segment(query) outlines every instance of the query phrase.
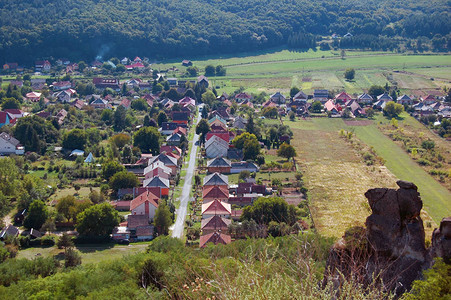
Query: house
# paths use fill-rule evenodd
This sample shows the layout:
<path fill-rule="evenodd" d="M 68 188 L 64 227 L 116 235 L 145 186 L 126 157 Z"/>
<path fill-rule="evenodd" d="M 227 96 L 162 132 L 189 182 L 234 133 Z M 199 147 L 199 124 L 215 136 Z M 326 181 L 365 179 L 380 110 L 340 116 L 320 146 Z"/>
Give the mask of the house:
<path fill-rule="evenodd" d="M 18 109 L 5 109 L 4 112 L 5 112 L 10 116 L 11 120 L 14 119 L 19 119 L 23 117 L 24 117 L 24 112 L 22 110 Z"/>
<path fill-rule="evenodd" d="M 169 135 L 171 134 L 179 127 L 187 128 L 187 125 L 183 123 L 169 122 L 163 122 L 160 127 L 159 130 L 162 135 Z"/>
<path fill-rule="evenodd" d="M 230 187 L 229 192 L 232 194 L 240 196 L 247 194 L 254 194 L 252 193 L 264 195 L 270 194 L 268 193 L 266 185 L 260 185 L 255 183 L 249 182 L 239 182 L 238 185 Z"/>
<path fill-rule="evenodd" d="M 94 107 L 96 109 L 102 109 L 111 108 L 111 106 L 108 101 L 100 98 L 98 98 L 96 99 L 90 103 L 90 106 Z"/>
<path fill-rule="evenodd" d="M 328 101 L 329 97 L 329 91 L 325 89 L 315 89 L 314 92 L 313 97 L 313 101 L 320 101 L 323 105 Z"/>
<path fill-rule="evenodd" d="M 231 243 L 231 236 L 220 232 L 212 232 L 212 233 L 200 236 L 199 246 L 200 248 L 204 248 L 209 243 L 213 243 L 214 245 L 221 244 L 227 245 L 227 244 Z"/>
<path fill-rule="evenodd" d="M 19 229 L 16 227 L 12 225 L 7 225 L 0 233 L 0 240 L 4 240 L 6 237 L 10 236 L 14 237 L 18 236 L 19 232 Z"/>
<path fill-rule="evenodd" d="M 352 100 L 352 97 L 350 95 L 343 91 L 335 96 L 335 103 L 340 103 L 342 104 Z"/>
<path fill-rule="evenodd" d="M 13 87 L 16 86 L 18 88 L 22 88 L 23 86 L 23 81 L 21 80 L 11 80 L 9 85 Z"/>
<path fill-rule="evenodd" d="M 208 78 L 206 76 L 202 75 L 197 78 L 197 84 L 201 87 L 208 88 L 209 84 Z"/>
<path fill-rule="evenodd" d="M 252 101 L 247 99 L 240 103 L 240 106 L 246 106 L 250 108 L 254 108 L 254 106 L 252 102 L 250 102 Z M 232 106 L 231 102 L 229 106 Z M 224 102 L 224 103 L 228 101 L 228 100 Z"/>
<path fill-rule="evenodd" d="M 178 166 L 178 163 L 176 158 L 172 157 L 165 153 L 162 153 L 157 156 L 153 157 L 149 159 L 148 164 L 149 166 L 159 161 L 163 163 L 164 165 L 165 166 L 171 169 L 171 173 L 172 175 L 176 174 Z"/>
<path fill-rule="evenodd" d="M 181 134 L 177 133 L 173 133 L 173 134 L 167 137 L 166 140 L 167 145 L 176 146 L 180 146 L 181 142 Z"/>
<path fill-rule="evenodd" d="M 232 162 L 231 165 L 231 172 L 229 173 L 234 174 L 239 173 L 242 171 L 257 172 L 259 171 L 259 167 L 256 164 L 248 162 Z"/>
<path fill-rule="evenodd" d="M 72 83 L 69 81 L 60 81 L 56 82 L 53 82 L 52 87 L 53 85 L 53 91 L 60 91 L 70 89 L 72 87 Z"/>
<path fill-rule="evenodd" d="M 214 172 L 223 173 L 230 173 L 231 167 L 231 161 L 223 157 L 217 157 L 207 162 L 207 167 L 208 173 L 216 173 Z"/>
<path fill-rule="evenodd" d="M 340 112 L 338 108 L 333 101 L 334 100 L 328 100 L 324 105 L 326 112 L 328 112 L 332 114 L 333 116 L 337 116 L 340 115 Z"/>
<path fill-rule="evenodd" d="M 12 119 L 10 116 L 10 115 L 3 111 L 0 111 L 0 128 L 5 125 L 9 125 L 11 123 Z"/>
<path fill-rule="evenodd" d="M 375 109 L 382 110 L 385 108 L 387 102 L 383 100 L 379 100 L 373 104 L 373 108 Z"/>
<path fill-rule="evenodd" d="M 229 143 L 227 142 L 223 139 L 215 135 L 214 134 L 205 144 L 205 149 L 207 158 L 211 158 L 222 157 L 227 156 L 227 151 L 229 148 Z"/>
<path fill-rule="evenodd" d="M 230 141 L 230 135 L 228 131 L 222 130 L 218 130 L 220 131 L 211 131 L 207 133 L 206 137 L 206 141 L 210 140 L 213 136 L 216 136 L 222 139 L 226 142 L 229 143 Z"/>
<path fill-rule="evenodd" d="M 357 102 L 363 104 L 372 104 L 373 100 L 373 97 L 372 97 L 366 93 L 364 93 L 360 95 L 357 98 Z"/>
<path fill-rule="evenodd" d="M 429 105 L 430 105 L 436 102 L 437 101 L 436 97 L 432 95 L 428 95 L 428 96 L 423 98 L 422 96 L 420 99 L 424 104 Z"/>
<path fill-rule="evenodd" d="M 182 155 L 182 151 L 179 147 L 175 146 L 163 145 L 161 146 L 160 147 L 160 153 L 174 153 L 180 156 Z M 179 126 L 178 128 L 180 128 Z"/>
<path fill-rule="evenodd" d="M 348 33 L 343 36 L 343 38 L 347 38 L 352 37 L 354 36 L 352 34 L 348 32 Z"/>
<path fill-rule="evenodd" d="M 37 230 L 33 228 L 31 228 L 29 235 L 31 239 L 41 238 L 42 237 L 42 233 Z"/>
<path fill-rule="evenodd" d="M 121 211 L 130 211 L 130 208 L 131 200 L 127 200 L 129 201 L 117 201 L 113 203 L 112 204 L 116 210 Z"/>
<path fill-rule="evenodd" d="M 216 231 L 223 232 L 227 232 L 228 230 L 228 226 L 233 222 L 229 219 L 223 218 L 219 216 L 214 216 L 206 219 L 202 219 L 201 224 L 201 228 L 203 236 Z"/>
<path fill-rule="evenodd" d="M 161 198 L 162 197 L 161 193 L 161 189 L 158 187 L 134 187 L 136 188 L 131 188 L 119 189 L 117 193 L 118 198 L 121 199 L 126 195 L 131 195 L 132 199 L 143 193 L 148 191 Z"/>
<path fill-rule="evenodd" d="M 13 154 L 18 155 L 23 155 L 24 153 L 24 147 L 20 145 L 20 141 L 16 139 L 5 132 L 1 132 L 3 133 L 0 133 L 0 155 L 9 155 Z"/>
<path fill-rule="evenodd" d="M 32 89 L 37 90 L 42 90 L 46 85 L 46 80 L 42 78 L 32 78 L 31 81 L 31 85 Z"/>
<path fill-rule="evenodd" d="M 185 111 L 172 111 L 171 116 L 172 119 L 174 123 L 187 125 L 190 119 L 190 113 Z"/>
<path fill-rule="evenodd" d="M 352 100 L 347 103 L 347 107 L 355 117 L 366 117 L 366 113 L 364 109 L 356 102 L 358 101 Z"/>
<path fill-rule="evenodd" d="M 217 115 L 214 115 L 213 117 L 208 120 L 210 127 L 214 125 L 215 124 L 220 126 L 225 129 L 227 129 L 227 122 L 222 118 Z"/>
<path fill-rule="evenodd" d="M 284 104 L 286 101 L 286 97 L 282 94 L 280 92 L 276 92 L 270 96 L 270 100 L 275 103 L 278 104 Z"/>
<path fill-rule="evenodd" d="M 404 94 L 404 95 L 398 97 L 397 99 L 397 103 L 401 104 L 402 105 L 412 105 L 413 103 L 413 99 L 410 97 Z"/>
<path fill-rule="evenodd" d="M 95 77 L 92 81 L 96 88 L 100 89 L 102 90 L 106 88 L 110 88 L 118 92 L 121 90 L 119 79 L 115 79 L 101 78 Z"/>
<path fill-rule="evenodd" d="M 127 57 L 123 57 L 125 58 L 122 58 L 120 62 L 121 62 L 121 64 L 125 66 L 126 65 L 128 64 L 129 60 Z"/>
<path fill-rule="evenodd" d="M 36 114 L 36 116 L 38 116 L 44 119 L 46 119 L 50 117 L 51 115 L 51 113 L 50 112 L 42 111 Z"/>
<path fill-rule="evenodd" d="M 189 60 L 183 60 L 181 64 L 182 64 L 182 66 L 188 67 L 193 65 L 193 63 Z"/>
<path fill-rule="evenodd" d="M 61 102 L 62 103 L 66 103 L 70 102 L 71 98 L 71 93 L 66 90 L 61 91 L 56 93 L 54 93 L 53 97 L 55 97 L 57 101 Z"/>
<path fill-rule="evenodd" d="M 169 189 L 170 185 L 169 180 L 161 177 L 151 177 L 153 178 L 145 179 L 143 182 L 143 187 L 159 187 L 161 190 L 161 195 L 164 196 L 168 196 L 169 192 Z"/>
<path fill-rule="evenodd" d="M 377 101 L 382 101 L 386 102 L 393 101 L 393 99 L 389 94 L 385 92 L 386 93 L 380 94 L 382 95 L 377 96 Z"/>
<path fill-rule="evenodd" d="M 87 104 L 83 101 L 78 99 L 76 100 L 72 103 L 71 104 L 71 105 L 80 110 Z"/>
<path fill-rule="evenodd" d="M 214 216 L 218 216 L 226 218 L 230 218 L 231 214 L 231 205 L 227 203 L 219 201 L 220 200 L 214 200 L 212 201 L 207 203 L 203 203 L 202 206 L 202 219 L 206 219 Z"/>
<path fill-rule="evenodd" d="M 130 65 L 125 65 L 125 68 L 130 71 L 131 70 L 136 70 L 134 69 L 140 70 L 145 68 L 145 65 L 140 62 L 136 62 Z"/>
<path fill-rule="evenodd" d="M 171 169 L 168 168 L 161 164 L 161 162 L 159 163 L 162 165 L 156 166 L 153 165 L 148 167 L 144 170 L 144 175 L 146 180 L 147 179 L 155 177 L 160 177 L 166 179 L 170 179 L 171 175 Z"/>
<path fill-rule="evenodd" d="M 179 127 L 178 127 L 171 133 L 173 134 L 177 134 L 186 136 L 187 134 L 187 128 Z"/>
<path fill-rule="evenodd" d="M 127 229 L 130 233 L 130 239 L 137 240 L 149 240 L 153 239 L 153 226 L 149 224 L 149 217 L 146 215 L 129 215 L 127 218 Z"/>
<path fill-rule="evenodd" d="M 71 63 L 66 66 L 66 73 L 73 73 L 79 70 L 79 65 L 76 63 Z"/>
<path fill-rule="evenodd" d="M 239 93 L 234 97 L 236 102 L 239 103 L 240 103 L 246 100 L 251 101 L 253 97 L 249 94 L 244 92 L 240 92 L 242 93 Z"/>
<path fill-rule="evenodd" d="M 150 222 L 152 222 L 155 215 L 156 209 L 158 208 L 159 198 L 159 197 L 148 191 L 141 194 L 136 197 L 132 200 L 131 201 L 130 206 L 131 214 L 134 215 L 144 215 L 148 216 L 149 223 Z"/>
<path fill-rule="evenodd" d="M 129 240 L 131 232 L 130 231 L 127 227 L 123 226 L 117 226 L 119 227 L 115 227 L 112 232 L 112 239 L 116 241 L 127 240 Z"/>
<path fill-rule="evenodd" d="M 224 186 L 205 186 L 204 185 L 202 194 L 203 198 L 203 203 L 207 203 L 214 200 L 227 201 L 229 197 L 229 194 L 228 187 Z"/>
<path fill-rule="evenodd" d="M 59 124 L 61 125 L 66 117 L 68 113 L 65 109 L 61 109 L 57 114 L 55 117 L 58 121 Z"/>
<path fill-rule="evenodd" d="M 37 102 L 39 101 L 42 94 L 43 93 L 34 92 L 30 92 L 26 94 L 26 99 L 29 101 L 33 102 Z"/>
<path fill-rule="evenodd" d="M 218 173 L 212 173 L 214 174 L 207 175 L 203 180 L 203 186 L 224 186 L 228 187 L 228 177 L 225 175 Z"/>
<path fill-rule="evenodd" d="M 47 60 L 43 60 L 45 61 L 36 61 L 35 64 L 35 71 L 38 72 L 42 72 L 47 73 L 49 72 L 51 68 L 51 63 Z"/>
<path fill-rule="evenodd" d="M 122 98 L 120 105 L 121 106 L 125 108 L 125 109 L 129 109 L 131 106 L 131 102 L 133 102 L 129 99 L 124 97 L 125 98 Z"/>
<path fill-rule="evenodd" d="M 234 128 L 243 130 L 245 129 L 247 124 L 247 120 L 243 118 L 240 116 L 239 116 L 235 118 L 233 125 Z"/>
<path fill-rule="evenodd" d="M 308 95 L 306 94 L 301 90 L 293 97 L 293 101 L 297 101 L 306 102 L 308 99 Z"/>

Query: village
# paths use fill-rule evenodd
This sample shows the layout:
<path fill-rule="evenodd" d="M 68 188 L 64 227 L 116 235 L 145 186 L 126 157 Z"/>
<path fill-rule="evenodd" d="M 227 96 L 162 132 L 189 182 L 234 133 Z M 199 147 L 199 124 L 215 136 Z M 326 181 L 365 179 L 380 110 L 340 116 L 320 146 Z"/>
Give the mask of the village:
<path fill-rule="evenodd" d="M 371 118 L 377 111 L 397 115 L 386 107 L 397 105 L 416 118 L 435 116 L 434 126 L 440 126 L 442 120 L 451 119 L 451 108 L 443 96 L 429 95 L 417 98 L 412 95 L 399 95 L 391 93 L 389 87 L 371 96 L 368 90 L 359 95 L 350 95 L 343 90 L 335 95 L 325 89 L 315 89 L 311 96 L 298 89 L 290 96 L 277 91 L 261 103 L 255 102 L 255 95 L 239 90 L 231 96 L 226 93 L 216 94 L 215 88 L 205 75 L 201 75 L 195 80 L 178 79 L 150 69 L 149 62 L 138 57 L 132 61 L 126 57 L 120 61 L 131 78 L 123 80 L 113 76 L 101 76 L 97 73 L 83 86 L 90 85 L 92 93 L 76 89 L 80 87 L 79 79 L 71 79 L 70 75 L 78 73 L 79 64 L 59 59 L 56 64 L 67 76 L 66 80 L 50 82 L 42 76 L 11 80 L 5 94 L 12 108 L 5 104 L 0 112 L 0 155 L 26 155 L 29 150 L 14 136 L 12 128 L 23 118 L 40 117 L 62 128 L 66 127 L 68 115 L 81 111 L 90 114 L 97 110 L 97 115 L 106 120 L 119 111 L 151 111 L 159 120 L 151 120 L 147 115 L 129 128 L 128 134 L 146 127 L 158 128 L 159 136 L 156 147 L 138 150 L 133 159 L 121 159 L 121 166 L 139 180 L 139 186 L 119 187 L 110 194 L 109 202 L 123 217 L 119 225 L 114 227 L 110 238 L 119 243 L 126 243 L 152 240 L 157 234 L 169 234 L 167 229 L 162 231 L 155 228 L 155 214 L 163 201 L 178 218 L 171 228 L 174 237 L 186 237 L 186 244 L 204 247 L 209 243 L 226 244 L 241 238 L 296 233 L 314 226 L 308 208 L 301 170 L 296 161 L 296 152 L 290 144 L 292 134 L 284 122 L 286 115 L 291 120 L 310 118 Z M 283 219 L 263 225 L 245 219 L 242 214 L 259 199 L 269 196 L 279 197 L 287 203 L 307 212 L 293 220 Z M 56 151 L 69 160 L 79 159 L 98 174 L 102 167 L 99 161 L 100 152 L 89 152 L 76 148 L 63 149 L 60 145 L 54 145 Z M 0 238 L 20 233 L 19 227 L 28 213 L 24 210 L 15 215 L 15 225 L 6 223 Z M 35 74 L 49 74 L 54 68 L 49 61 L 38 61 L 35 65 Z M 4 72 L 23 72 L 16 62 L 3 65 Z M 35 238 L 46 234 L 37 227 L 24 231 Z M 147 81 L 140 79 L 140 72 L 155 75 L 155 79 Z M 100 69 L 106 64 L 95 61 L 87 68 Z M 13 100 L 19 89 L 24 97 L 19 101 Z M 181 65 L 189 68 L 193 64 L 185 59 Z M 74 227 L 73 221 L 66 220 L 65 226 Z M 21 102 L 23 108 L 15 107 L 15 102 Z M 260 132 L 273 127 L 273 132 Z M 118 67 L 108 60 L 107 65 Z M 101 128 L 108 128 L 105 121 Z M 181 192 L 181 185 L 188 187 Z"/>

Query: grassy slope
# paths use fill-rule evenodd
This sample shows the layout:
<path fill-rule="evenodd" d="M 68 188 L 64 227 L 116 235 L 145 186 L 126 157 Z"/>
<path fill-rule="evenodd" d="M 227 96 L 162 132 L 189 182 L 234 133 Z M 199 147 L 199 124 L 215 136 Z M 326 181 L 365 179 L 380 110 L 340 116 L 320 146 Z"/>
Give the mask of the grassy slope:
<path fill-rule="evenodd" d="M 342 120 L 335 120 L 330 125 L 330 130 L 337 130 L 342 129 L 353 130 L 362 141 L 373 147 L 378 154 L 386 160 L 385 165 L 394 175 L 400 179 L 414 182 L 418 187 L 424 202 L 425 208 L 437 224 L 443 217 L 451 215 L 451 193 L 442 186 L 431 176 L 419 166 L 397 145 L 377 129 L 376 125 L 366 126 L 346 126 Z M 318 122 L 327 122 L 329 119 L 322 119 Z"/>
<path fill-rule="evenodd" d="M 304 169 L 306 186 L 309 190 L 309 197 L 315 225 L 319 232 L 327 236 L 340 237 L 347 228 L 357 225 L 362 225 L 370 212 L 364 193 L 367 189 L 381 186 L 394 187 L 395 177 L 383 167 L 367 167 L 349 144 L 339 137 L 338 131 L 333 124 L 342 120 L 322 119 L 315 119 L 306 121 L 284 122 L 292 128 L 294 135 L 292 143 L 297 149 L 299 159 Z"/>

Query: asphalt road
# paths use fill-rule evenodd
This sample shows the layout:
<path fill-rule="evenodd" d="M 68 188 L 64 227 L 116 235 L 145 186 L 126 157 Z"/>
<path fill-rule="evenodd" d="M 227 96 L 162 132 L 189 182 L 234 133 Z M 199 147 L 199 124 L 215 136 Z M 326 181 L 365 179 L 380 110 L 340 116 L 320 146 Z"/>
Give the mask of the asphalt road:
<path fill-rule="evenodd" d="M 188 203 L 190 199 L 190 192 L 192 188 L 192 182 L 194 171 L 196 166 L 196 162 L 197 150 L 198 146 L 196 144 L 199 139 L 199 135 L 195 134 L 193 140 L 192 139 L 193 147 L 190 156 L 186 174 L 184 184 L 181 195 L 179 208 L 176 212 L 176 220 L 172 230 L 172 237 L 181 238 L 183 234 L 184 230 L 184 226 Z M 200 113 L 193 127 L 197 125 L 201 118 Z"/>

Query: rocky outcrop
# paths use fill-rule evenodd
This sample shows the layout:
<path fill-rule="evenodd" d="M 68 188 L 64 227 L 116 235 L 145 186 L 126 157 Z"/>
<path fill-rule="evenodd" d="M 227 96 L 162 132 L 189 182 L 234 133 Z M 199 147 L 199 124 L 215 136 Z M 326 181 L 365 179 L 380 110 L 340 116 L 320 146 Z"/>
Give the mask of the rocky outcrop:
<path fill-rule="evenodd" d="M 451 264 L 451 217 L 443 218 L 439 228 L 434 230 L 432 237 L 431 256 L 434 257 L 442 257 L 447 264 Z"/>
<path fill-rule="evenodd" d="M 425 245 L 425 234 L 420 213 L 422 206 L 422 201 L 415 185 L 405 181 L 397 181 L 399 189 L 378 188 L 369 190 L 364 194 L 368 200 L 372 213 L 366 220 L 366 228 L 352 228 L 346 232 L 342 239 L 335 244 L 330 252 L 323 284 L 332 282 L 336 288 L 346 279 L 352 278 L 365 285 L 376 284 L 382 289 L 399 295 L 410 288 L 413 281 L 420 278 L 423 270 L 431 266 L 433 257 L 439 256 L 449 260 L 451 256 L 451 218 L 445 218 L 442 222 L 440 228 L 435 230 L 432 241 L 432 247 L 428 250 Z"/>

